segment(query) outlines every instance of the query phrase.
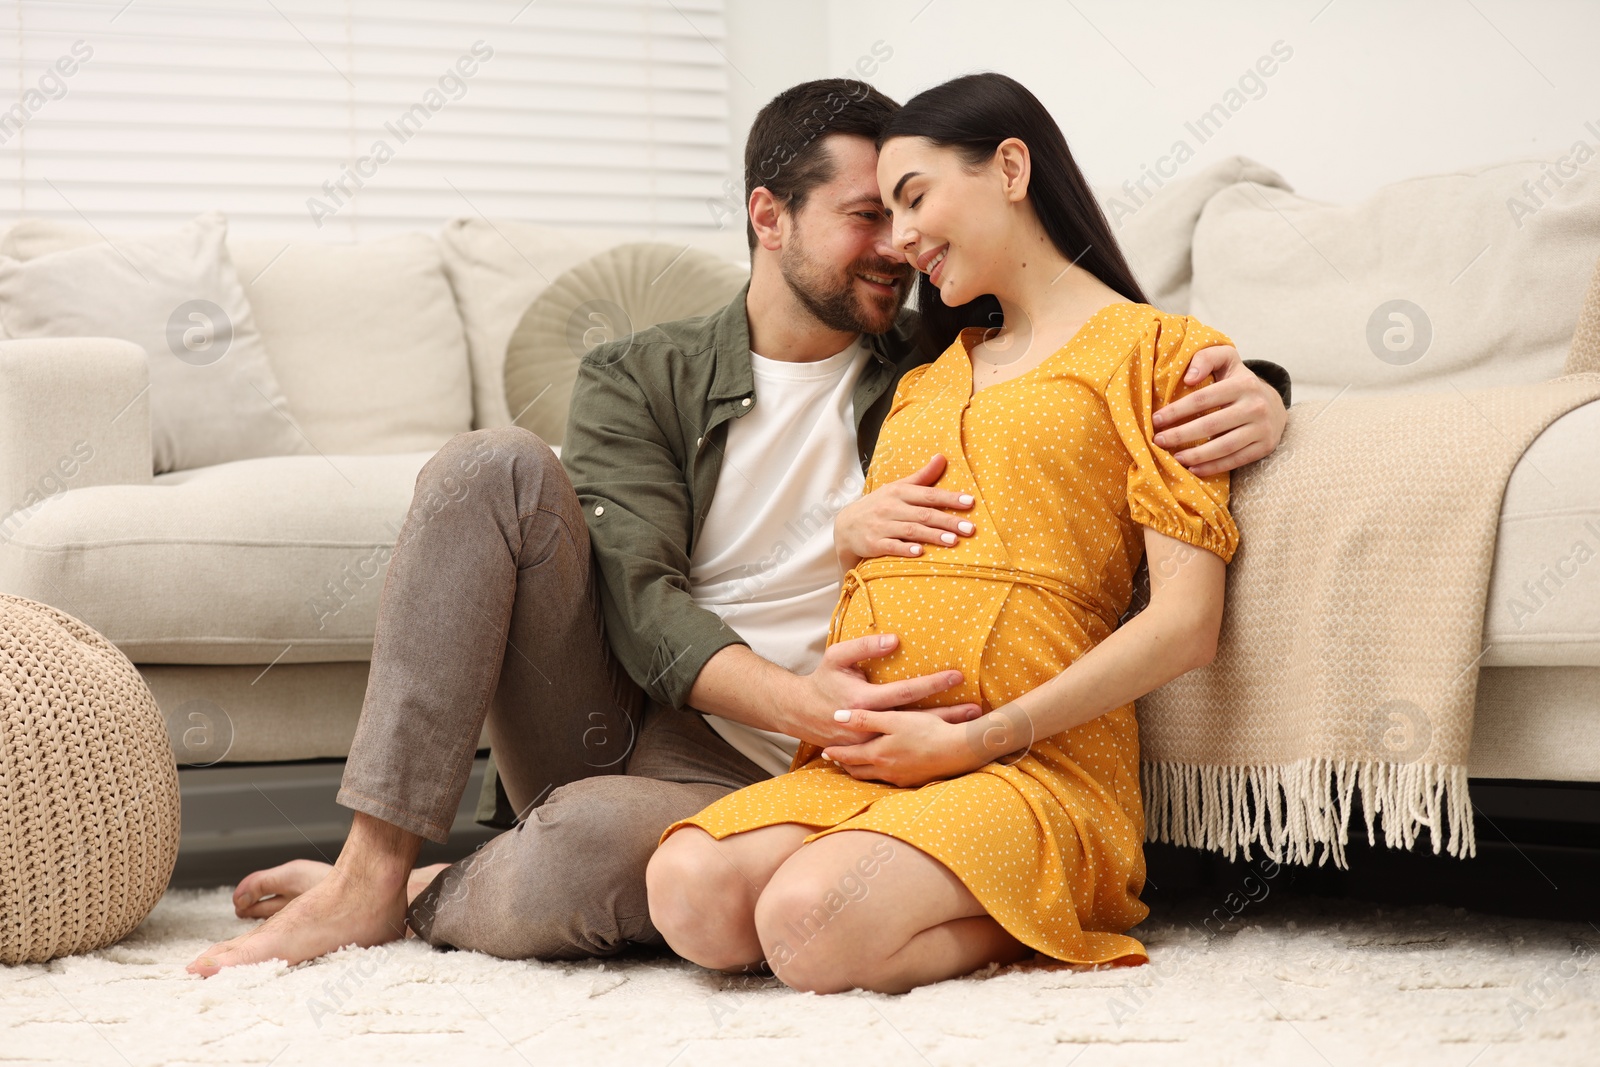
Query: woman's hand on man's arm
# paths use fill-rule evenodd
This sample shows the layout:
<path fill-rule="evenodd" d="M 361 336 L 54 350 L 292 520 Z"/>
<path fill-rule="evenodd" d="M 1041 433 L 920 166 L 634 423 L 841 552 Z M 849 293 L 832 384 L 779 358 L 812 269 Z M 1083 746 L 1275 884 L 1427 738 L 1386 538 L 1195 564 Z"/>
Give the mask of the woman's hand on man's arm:
<path fill-rule="evenodd" d="M 1195 474 L 1202 477 L 1235 469 L 1272 453 L 1283 434 L 1288 416 L 1279 391 L 1253 373 L 1242 361 L 1236 348 L 1228 344 L 1203 348 L 1194 355 L 1185 374 L 1185 382 L 1195 383 L 1211 374 L 1215 381 L 1156 410 L 1151 419 L 1157 432 L 1154 441 Z M 1193 444 L 1208 437 L 1204 444 Z"/>
<path fill-rule="evenodd" d="M 963 511 L 973 507 L 973 496 L 933 487 L 947 466 L 945 457 L 936 453 L 922 469 L 903 479 L 887 483 L 841 510 L 835 518 L 834 541 L 841 572 L 847 572 L 863 559 L 889 555 L 914 557 L 921 554 L 921 544 L 955 544 L 959 537 L 971 536 L 976 526 L 969 520 L 938 510 L 945 507 Z"/>

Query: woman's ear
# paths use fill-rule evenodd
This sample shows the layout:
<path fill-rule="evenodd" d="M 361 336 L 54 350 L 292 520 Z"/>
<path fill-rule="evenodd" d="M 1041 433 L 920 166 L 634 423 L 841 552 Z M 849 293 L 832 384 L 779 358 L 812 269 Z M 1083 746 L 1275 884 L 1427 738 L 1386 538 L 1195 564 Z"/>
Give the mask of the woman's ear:
<path fill-rule="evenodd" d="M 747 207 L 749 219 L 759 244 L 770 251 L 782 250 L 782 235 L 780 225 L 781 209 L 776 199 L 767 187 L 759 186 L 750 193 Z"/>
<path fill-rule="evenodd" d="M 1027 146 L 1020 138 L 1006 138 L 997 146 L 995 157 L 1003 179 L 1003 189 L 1008 202 L 1020 202 L 1026 198 L 1031 174 L 1031 157 Z"/>

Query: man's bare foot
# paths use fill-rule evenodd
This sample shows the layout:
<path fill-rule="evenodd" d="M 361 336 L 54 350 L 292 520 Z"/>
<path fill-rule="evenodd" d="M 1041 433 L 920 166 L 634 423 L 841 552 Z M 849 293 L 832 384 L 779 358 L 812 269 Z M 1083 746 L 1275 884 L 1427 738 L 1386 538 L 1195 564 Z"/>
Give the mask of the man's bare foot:
<path fill-rule="evenodd" d="M 240 918 L 267 918 L 277 913 L 292 899 L 301 895 L 323 881 L 334 869 L 333 864 L 305 859 L 296 859 L 278 866 L 254 872 L 242 879 L 235 888 L 232 898 L 236 916 Z"/>
<path fill-rule="evenodd" d="M 350 945 L 369 947 L 403 937 L 406 930 L 407 884 L 422 838 L 359 812 L 337 863 L 311 886 L 289 900 L 256 929 L 247 934 L 214 945 L 187 966 L 188 972 L 209 977 L 226 967 L 277 959 L 294 965 Z M 298 875 L 317 874 L 315 866 L 297 868 Z"/>
<path fill-rule="evenodd" d="M 239 882 L 232 895 L 235 912 L 239 918 L 268 918 L 280 911 L 291 900 L 318 885 L 334 871 L 333 864 L 305 859 L 296 859 L 275 867 L 251 873 Z M 406 894 L 408 905 L 448 864 L 440 863 L 415 869 L 408 875 Z"/>

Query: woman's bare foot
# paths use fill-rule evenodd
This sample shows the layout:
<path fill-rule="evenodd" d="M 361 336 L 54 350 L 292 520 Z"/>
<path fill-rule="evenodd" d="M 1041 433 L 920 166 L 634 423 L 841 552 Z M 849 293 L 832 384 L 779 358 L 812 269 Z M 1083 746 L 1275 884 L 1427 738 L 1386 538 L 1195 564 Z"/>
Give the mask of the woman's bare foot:
<path fill-rule="evenodd" d="M 332 864 L 304 859 L 296 859 L 276 867 L 254 872 L 240 881 L 234 890 L 233 902 L 238 918 L 268 918 L 281 910 L 291 900 L 318 885 L 335 870 Z M 440 863 L 415 869 L 408 875 L 406 894 L 408 905 L 448 864 Z"/>
<path fill-rule="evenodd" d="M 448 868 L 451 864 L 439 863 L 430 866 L 417 868 L 413 870 L 408 878 L 407 887 L 407 897 L 408 905 L 415 901 L 416 897 L 436 878 L 438 874 Z"/>
<path fill-rule="evenodd" d="M 422 838 L 359 812 L 336 865 L 320 873 L 315 866 L 296 868 L 278 883 L 288 890 L 295 878 L 322 877 L 286 902 L 259 927 L 247 934 L 214 945 L 187 966 L 189 972 L 209 977 L 226 967 L 276 959 L 294 965 L 350 945 L 367 947 L 402 938 L 406 930 L 407 888 Z"/>
<path fill-rule="evenodd" d="M 411 873 L 411 877 L 405 879 L 405 901 L 408 906 L 416 900 L 416 895 L 429 886 L 438 876 L 438 872 L 451 864 L 430 864 L 425 867 L 419 867 Z M 405 937 L 416 937 L 415 929 L 406 929 Z"/>

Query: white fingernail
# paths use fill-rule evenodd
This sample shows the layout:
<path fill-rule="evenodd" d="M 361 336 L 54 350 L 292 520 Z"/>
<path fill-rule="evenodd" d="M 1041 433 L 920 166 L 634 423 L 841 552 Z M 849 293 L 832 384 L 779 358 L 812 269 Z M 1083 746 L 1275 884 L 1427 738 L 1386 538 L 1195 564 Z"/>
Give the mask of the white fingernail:
<path fill-rule="evenodd" d="M 846 722 L 850 720 L 851 716 L 851 711 L 842 709 L 834 711 L 834 719 L 838 722 Z"/>
<path fill-rule="evenodd" d="M 955 534 L 947 532 L 941 535 L 941 539 L 946 545 L 954 544 L 957 538 Z"/>
<path fill-rule="evenodd" d="M 974 503 L 974 497 L 968 494 L 962 494 L 959 498 L 959 502 L 964 506 L 968 506 Z"/>
<path fill-rule="evenodd" d="M 971 535 L 974 531 L 976 526 L 973 523 L 964 521 L 958 525 L 962 533 Z"/>

